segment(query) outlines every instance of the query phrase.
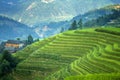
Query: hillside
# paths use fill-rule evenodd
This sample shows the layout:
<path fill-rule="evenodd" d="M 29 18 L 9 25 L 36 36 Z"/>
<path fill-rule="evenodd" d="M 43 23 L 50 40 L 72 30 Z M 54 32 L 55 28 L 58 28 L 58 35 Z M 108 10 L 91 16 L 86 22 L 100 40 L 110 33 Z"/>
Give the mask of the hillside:
<path fill-rule="evenodd" d="M 72 21 L 74 20 L 79 21 L 81 18 L 83 20 L 83 24 L 84 23 L 91 20 L 96 19 L 102 16 L 108 15 L 113 13 L 113 10 L 116 10 L 120 8 L 119 6 L 120 6 L 119 4 L 114 4 L 116 5 L 110 5 L 97 9 L 89 11 L 86 13 L 82 15 L 79 15 L 73 18 Z"/>
<path fill-rule="evenodd" d="M 92 75 L 94 78 L 97 76 L 102 78 L 102 80 L 110 80 L 109 76 L 111 76 L 115 79 L 110 79 L 112 80 L 120 78 L 120 76 L 115 75 L 118 73 L 120 73 L 120 50 L 119 46 L 120 42 L 120 36 L 115 34 L 114 34 L 117 30 L 117 33 L 120 33 L 120 28 L 100 28 L 99 31 L 96 29 L 76 30 L 72 31 L 68 31 L 46 39 L 35 43 L 26 47 L 26 48 L 20 51 L 13 55 L 15 56 L 22 60 L 18 65 L 15 72 L 14 71 L 13 77 L 18 80 L 41 80 L 64 80 L 66 77 L 66 80 L 76 80 L 80 78 L 75 76 L 78 75 L 82 76 L 86 78 L 85 74 L 86 75 L 92 74 L 89 76 L 88 76 L 90 79 Z M 75 77 L 70 77 L 70 76 L 74 76 Z M 99 74 L 101 75 L 103 76 L 99 76 Z"/>
<path fill-rule="evenodd" d="M 117 4 L 120 3 L 120 0 L 111 0 L 112 2 Z"/>
<path fill-rule="evenodd" d="M 18 22 L 12 19 L 2 16 L 0 16 L 0 40 L 16 39 L 16 38 L 20 37 L 19 38 L 23 39 L 28 38 L 26 37 L 30 34 L 35 37 L 38 37 L 36 33 L 30 28 L 26 25 Z"/>
<path fill-rule="evenodd" d="M 87 21 L 84 25 L 84 26 L 91 27 L 91 26 L 95 27 L 100 26 L 106 26 L 110 25 L 108 26 L 120 27 L 120 11 L 118 10 L 114 10 L 112 14 L 105 15 L 97 18 L 98 19 L 94 19 Z M 120 7 L 120 6 L 119 5 L 119 7 Z"/>
<path fill-rule="evenodd" d="M 83 25 L 86 29 L 86 27 L 101 26 L 107 25 L 112 26 L 119 26 L 120 22 L 119 24 L 120 20 L 119 15 L 119 11 L 117 15 L 116 13 L 114 14 L 113 15 L 114 11 L 119 10 L 120 6 L 120 4 L 114 4 L 116 5 L 111 5 L 100 8 L 99 9 L 91 10 L 81 15 L 80 13 L 78 16 L 72 17 L 74 18 L 69 21 L 65 21 L 61 23 L 62 22 L 55 22 L 51 24 L 50 22 L 47 26 L 51 28 L 52 27 L 60 30 L 62 26 L 64 28 L 65 28 L 66 31 L 71 25 L 74 20 L 76 20 L 78 23 L 81 18 L 82 20 Z M 57 27 L 56 25 L 57 23 Z"/>
<path fill-rule="evenodd" d="M 37 27 L 34 27 L 35 32 L 42 38 L 47 37 L 53 36 L 54 35 L 60 33 L 61 28 L 63 27 L 65 31 L 66 30 L 68 29 L 67 25 L 68 26 L 67 22 L 68 24 L 68 21 L 61 21 L 59 22 L 50 22 L 50 23 L 46 25 L 47 24 L 42 24 L 41 26 L 35 25 Z"/>

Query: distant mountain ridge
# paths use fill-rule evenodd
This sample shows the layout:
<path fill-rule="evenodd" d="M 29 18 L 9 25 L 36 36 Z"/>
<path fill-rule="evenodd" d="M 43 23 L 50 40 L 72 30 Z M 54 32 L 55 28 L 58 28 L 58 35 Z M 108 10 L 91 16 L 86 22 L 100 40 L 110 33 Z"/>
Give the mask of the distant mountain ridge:
<path fill-rule="evenodd" d="M 115 4 L 117 5 L 110 5 L 102 8 L 89 11 L 86 13 L 82 15 L 81 14 L 77 16 L 76 16 L 72 19 L 69 21 L 64 21 L 56 22 L 52 22 L 46 25 L 43 25 L 43 27 L 39 26 L 35 28 L 37 28 L 37 33 L 40 33 L 38 34 L 42 36 L 40 37 L 46 36 L 46 37 L 56 34 L 60 32 L 63 27 L 65 29 L 63 30 L 68 30 L 68 29 L 71 25 L 74 20 L 78 21 L 77 22 L 81 19 L 82 19 L 82 22 L 85 23 L 94 19 L 96 19 L 102 16 L 108 15 L 113 13 L 112 9 L 113 10 L 115 10 L 118 6 L 119 8 L 119 4 Z M 42 29 L 46 28 L 46 30 L 45 31 Z M 87 27 L 86 25 L 85 27 Z M 38 30 L 39 28 L 39 32 Z"/>
<path fill-rule="evenodd" d="M 27 25 L 29 25 L 35 28 L 30 28 L 30 31 L 27 32 L 27 35 L 33 33 L 33 34 L 37 35 L 42 38 L 48 37 L 55 34 L 59 33 L 62 27 L 66 30 L 70 27 L 71 24 L 75 19 L 78 23 L 79 19 L 82 19 L 84 23 L 90 20 L 98 18 L 98 17 L 112 13 L 110 8 L 107 9 L 106 7 L 102 8 L 100 7 L 107 5 L 115 4 L 118 3 L 112 0 L 101 0 L 103 1 L 91 0 L 92 1 L 86 0 L 85 2 L 81 0 L 76 1 L 66 0 L 62 1 L 57 0 L 52 2 L 42 2 L 39 0 L 30 0 L 25 2 L 25 0 L 18 0 L 20 1 L 12 0 L 1 0 L 0 3 L 0 13 L 1 15 L 5 15 L 15 19 L 11 21 L 14 22 L 16 20 L 21 23 L 25 23 L 27 24 L 24 26 L 28 27 L 30 26 L 25 26 Z M 25 33 L 25 30 L 18 28 L 22 31 L 12 31 L 15 30 L 13 27 L 9 30 L 16 33 L 11 33 L 16 36 L 12 37 L 14 36 L 10 37 L 12 38 L 16 38 L 17 36 L 18 33 L 18 36 L 25 37 L 26 35 L 22 35 L 21 32 Z M 66 17 L 72 18 L 72 16 L 74 18 L 69 21 L 63 21 L 57 22 L 61 19 L 62 20 L 64 19 L 62 18 L 67 19 Z M 6 25 L 10 26 L 9 21 L 8 21 Z M 86 6 L 82 4 L 86 4 L 88 6 L 84 7 L 82 6 Z M 64 5 L 66 4 L 64 3 L 70 3 L 68 4 Z M 10 32 L 8 31 L 4 32 L 7 34 L 6 32 Z M 59 3 L 58 5 L 55 3 Z M 78 15 L 74 17 L 74 15 Z M 84 13 L 86 14 L 81 14 Z M 3 23 L 5 24 L 4 21 Z M 5 29 L 4 27 L 3 30 Z M 42 26 L 41 24 L 42 22 Z M 23 28 L 25 29 L 27 28 Z M 102 4 L 103 3 L 105 4 Z M 94 4 L 96 5 L 93 5 Z M 94 9 L 96 10 L 93 10 Z M 91 11 L 88 11 L 89 10 Z M 68 16 L 65 16 L 66 15 Z M 10 38 L 9 36 L 8 37 Z"/>
<path fill-rule="evenodd" d="M 120 4 L 120 0 L 111 0 L 112 2 L 116 4 Z"/>
<path fill-rule="evenodd" d="M 107 5 L 114 4 L 114 1 L 108 0 L 73 0 L 75 1 L 71 0 L 51 0 L 53 1 L 49 0 L 26 0 L 28 1 L 24 0 L 0 0 L 0 14 L 8 16 L 18 21 L 26 24 L 30 26 L 32 26 L 39 23 L 44 22 L 55 22 L 59 21 L 68 20 L 75 16 L 79 14 L 82 14 L 94 9 L 100 8 Z"/>
<path fill-rule="evenodd" d="M 101 16 L 95 19 L 90 20 L 85 23 L 84 26 L 89 27 L 93 26 L 94 27 L 101 26 L 105 27 L 103 26 L 111 26 L 116 27 L 120 27 L 120 5 L 113 5 L 105 7 L 105 9 L 111 9 L 112 14 L 111 12 L 110 14 Z"/>
<path fill-rule="evenodd" d="M 0 40 L 4 40 L 13 39 L 19 38 L 23 39 L 28 38 L 26 37 L 30 34 L 34 37 L 38 37 L 37 34 L 32 30 L 34 29 L 32 29 L 26 25 L 18 22 L 12 19 L 2 16 L 0 16 Z"/>
<path fill-rule="evenodd" d="M 75 20 L 78 22 L 81 18 L 82 20 L 82 22 L 85 23 L 88 21 L 96 19 L 102 16 L 108 15 L 113 13 L 113 9 L 114 10 L 120 9 L 120 4 L 114 4 L 116 5 L 111 5 L 103 7 L 102 8 L 89 11 L 86 13 L 82 15 L 79 15 L 75 17 L 69 21 L 69 24 L 73 22 Z M 70 25 L 69 26 L 70 28 Z M 87 26 L 86 25 L 86 27 L 87 27 Z"/>
<path fill-rule="evenodd" d="M 120 4 L 116 4 L 114 5 L 110 5 L 103 7 L 102 8 L 89 11 L 86 13 L 82 15 L 75 16 L 71 21 L 76 20 L 78 21 L 80 18 L 84 21 L 83 22 L 89 21 L 89 20 L 98 18 L 99 17 L 105 15 L 112 14 L 112 10 L 114 10 L 118 8 L 120 8 Z"/>

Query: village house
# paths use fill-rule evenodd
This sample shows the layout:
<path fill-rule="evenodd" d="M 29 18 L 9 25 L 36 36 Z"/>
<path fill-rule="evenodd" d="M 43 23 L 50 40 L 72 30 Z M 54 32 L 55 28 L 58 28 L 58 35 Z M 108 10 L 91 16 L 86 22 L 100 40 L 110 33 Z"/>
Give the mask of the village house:
<path fill-rule="evenodd" d="M 18 50 L 22 49 L 25 45 L 23 41 L 15 40 L 7 40 L 9 41 L 5 42 L 5 50 L 7 50 L 12 53 L 17 51 Z"/>

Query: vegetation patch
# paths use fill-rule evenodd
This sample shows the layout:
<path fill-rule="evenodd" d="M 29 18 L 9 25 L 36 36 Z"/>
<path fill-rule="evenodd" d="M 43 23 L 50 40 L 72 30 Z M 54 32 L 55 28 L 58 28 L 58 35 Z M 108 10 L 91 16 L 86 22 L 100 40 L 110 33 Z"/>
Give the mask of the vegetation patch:
<path fill-rule="evenodd" d="M 120 35 L 120 28 L 98 28 L 94 30 L 98 32 L 103 32 L 112 34 L 116 35 Z"/>
<path fill-rule="evenodd" d="M 65 32 L 50 38 L 34 43 L 33 44 L 28 46 L 24 49 L 21 51 L 17 52 L 15 56 L 19 57 L 23 57 L 21 62 L 19 63 L 13 76 L 23 80 L 26 80 L 25 76 L 27 76 L 28 79 L 32 79 L 52 80 L 59 80 L 70 79 L 76 80 L 80 78 L 81 80 L 81 77 L 79 77 L 77 75 L 83 76 L 82 77 L 83 80 L 88 78 L 88 80 L 92 78 L 88 76 L 92 76 L 93 80 L 97 78 L 105 80 L 114 79 L 111 77 L 109 78 L 110 74 L 111 76 L 114 75 L 110 73 L 119 73 L 120 71 L 120 56 L 119 48 L 120 40 L 120 36 L 118 35 L 114 35 L 114 33 L 105 32 L 99 31 L 94 30 L 96 29 L 88 29 L 86 30 L 75 30 L 67 31 Z M 110 29 L 104 28 L 104 30 L 116 32 L 120 33 L 119 32 L 118 28 L 112 28 Z M 106 76 L 102 75 L 106 73 L 107 73 Z M 18 71 L 19 73 L 19 74 L 17 73 Z M 73 78 L 71 77 L 72 75 L 73 77 Z M 76 78 L 75 78 L 76 76 L 78 77 Z M 101 76 L 98 75 L 100 74 Z"/>
<path fill-rule="evenodd" d="M 73 76 L 63 79 L 66 80 L 119 80 L 120 78 L 120 73 L 115 73 L 111 74 L 91 74 L 87 75 Z"/>

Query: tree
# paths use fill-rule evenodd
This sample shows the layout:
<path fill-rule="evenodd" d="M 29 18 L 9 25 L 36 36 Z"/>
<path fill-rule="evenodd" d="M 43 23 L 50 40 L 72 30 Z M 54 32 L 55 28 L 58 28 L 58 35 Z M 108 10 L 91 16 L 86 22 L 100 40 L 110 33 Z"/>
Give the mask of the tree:
<path fill-rule="evenodd" d="M 33 37 L 30 35 L 29 34 L 27 44 L 31 44 L 35 41 L 33 41 Z"/>
<path fill-rule="evenodd" d="M 20 38 L 15 39 L 19 41 L 20 41 Z"/>
<path fill-rule="evenodd" d="M 12 57 L 10 53 L 6 50 L 3 52 L 3 58 L 1 59 L 5 60 L 4 59 L 10 62 L 12 62 Z"/>
<path fill-rule="evenodd" d="M 64 32 L 64 28 L 62 27 L 60 31 L 60 33 Z"/>
<path fill-rule="evenodd" d="M 0 53 L 2 53 L 5 47 L 5 42 L 2 42 L 0 45 Z"/>
<path fill-rule="evenodd" d="M 12 70 L 12 69 L 9 62 L 8 61 L 4 59 L 1 65 L 1 74 L 0 75 L 3 76 L 13 71 Z"/>
<path fill-rule="evenodd" d="M 83 25 L 82 20 L 81 18 L 78 23 L 78 27 L 79 29 L 83 29 Z"/>
<path fill-rule="evenodd" d="M 16 66 L 18 62 L 18 60 L 12 56 L 9 52 L 5 50 L 3 53 L 3 58 L 1 59 L 5 60 L 4 59 L 8 61 L 9 62 L 11 67 L 13 68 L 16 67 Z"/>
<path fill-rule="evenodd" d="M 17 59 L 13 57 L 12 56 L 8 51 L 3 51 L 3 52 L 0 56 L 1 56 L 0 59 L 1 57 L 0 62 L 0 77 L 4 76 L 12 72 L 12 70 L 16 67 L 18 63 L 18 59 Z"/>
<path fill-rule="evenodd" d="M 70 28 L 69 29 L 69 30 L 73 30 L 77 29 L 77 23 L 75 19 L 73 22 L 74 23 L 72 23 Z"/>
<path fill-rule="evenodd" d="M 39 38 L 38 38 L 33 41 L 35 42 L 39 41 Z"/>
<path fill-rule="evenodd" d="M 1 57 L 0 58 L 1 58 L 0 61 L 0 77 L 4 76 L 12 72 L 12 71 L 16 66 L 18 63 L 18 59 L 17 59 L 13 57 L 12 56 L 8 51 L 3 51 L 3 52 L 0 56 L 3 56 Z"/>

